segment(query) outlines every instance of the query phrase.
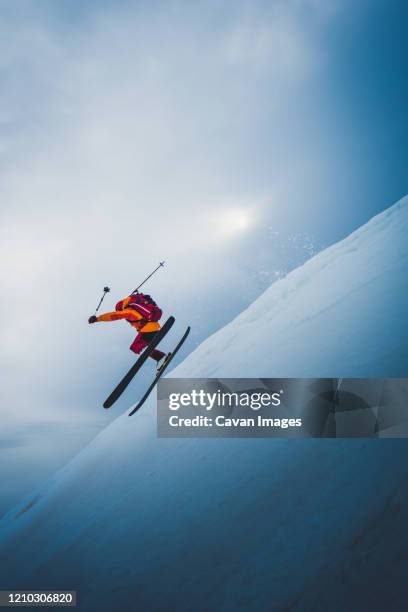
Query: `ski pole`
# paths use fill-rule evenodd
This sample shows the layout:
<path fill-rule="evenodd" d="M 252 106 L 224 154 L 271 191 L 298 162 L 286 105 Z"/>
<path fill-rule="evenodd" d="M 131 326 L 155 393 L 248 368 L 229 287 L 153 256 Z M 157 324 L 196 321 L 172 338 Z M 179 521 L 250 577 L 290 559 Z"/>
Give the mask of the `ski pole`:
<path fill-rule="evenodd" d="M 163 261 L 158 264 L 160 265 L 156 267 L 143 281 L 132 293 L 136 293 L 145 282 L 154 275 L 154 274 L 159 268 L 164 266 L 165 262 Z"/>
<path fill-rule="evenodd" d="M 95 311 L 95 315 L 98 311 L 107 293 L 110 292 L 110 288 L 107 286 L 105 286 L 103 292 L 104 290 L 104 292 Z"/>

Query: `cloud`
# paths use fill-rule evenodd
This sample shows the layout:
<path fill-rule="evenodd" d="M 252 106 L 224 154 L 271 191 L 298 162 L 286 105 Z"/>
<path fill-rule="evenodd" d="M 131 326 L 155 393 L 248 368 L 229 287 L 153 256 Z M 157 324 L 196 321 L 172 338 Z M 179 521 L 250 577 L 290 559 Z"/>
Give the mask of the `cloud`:
<path fill-rule="evenodd" d="M 29 444 L 28 440 L 21 438 L 8 438 L 6 439 L 0 439 L 0 451 L 3 450 L 8 450 L 25 446 Z"/>
<path fill-rule="evenodd" d="M 277 179 L 286 156 L 293 153 L 299 135 L 291 127 L 287 104 L 319 69 L 319 52 L 312 35 L 314 26 L 303 26 L 304 2 L 249 3 L 235 2 L 224 15 L 217 3 L 163 3 L 158 11 L 147 3 L 125 4 L 119 9 L 115 3 L 90 4 L 89 12 L 76 20 L 61 11 L 66 22 L 34 3 L 25 3 L 26 12 L 9 10 L 1 27 L 0 63 L 5 94 L 0 110 L 2 231 L 1 266 L 3 291 L 7 297 L 0 305 L 4 345 L 3 370 L 10 414 L 47 413 L 82 410 L 82 402 L 95 402 L 97 380 L 89 382 L 91 365 L 109 350 L 108 359 L 119 360 L 127 332 L 108 329 L 91 336 L 85 322 L 105 283 L 110 282 L 119 297 L 133 287 L 160 259 L 168 258 L 168 271 L 150 286 L 166 309 L 176 309 L 178 316 L 186 316 L 197 295 L 204 312 L 215 283 L 222 298 L 232 302 L 223 306 L 226 314 L 233 310 L 233 297 L 247 281 L 234 241 L 248 240 L 242 233 L 227 231 L 245 216 L 248 235 L 283 188 Z M 292 169 L 304 163 L 304 152 L 292 161 Z M 218 322 L 202 322 L 202 334 Z M 112 364 L 104 364 L 104 372 L 112 371 Z M 322 10 L 312 2 L 313 12 Z"/>

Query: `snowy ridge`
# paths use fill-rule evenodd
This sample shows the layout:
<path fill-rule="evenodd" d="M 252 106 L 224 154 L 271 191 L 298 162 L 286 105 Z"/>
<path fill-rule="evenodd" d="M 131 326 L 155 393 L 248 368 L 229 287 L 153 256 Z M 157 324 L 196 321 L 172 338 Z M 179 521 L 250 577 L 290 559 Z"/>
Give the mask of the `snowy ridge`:
<path fill-rule="evenodd" d="M 246 310 L 213 336 L 204 341 L 171 375 L 180 377 L 209 376 L 291 376 L 295 377 L 334 376 L 402 376 L 408 372 L 408 357 L 406 347 L 406 335 L 400 343 L 401 326 L 405 324 L 407 308 L 406 290 L 408 247 L 408 195 L 392 207 L 380 214 L 342 241 L 326 249 L 273 285 Z M 390 346 L 393 352 L 387 364 L 383 359 Z M 378 351 L 378 361 L 371 354 L 371 346 Z M 366 343 L 367 351 L 362 350 L 360 342 Z M 390 317 L 399 316 L 394 325 Z M 307 337 L 308 346 L 303 345 Z"/>
<path fill-rule="evenodd" d="M 270 611 L 272 600 L 278 610 L 344 610 L 348 591 L 354 589 L 360 609 L 372 609 L 389 601 L 387 583 L 392 575 L 394 594 L 406 589 L 403 570 L 408 502 L 405 483 L 408 476 L 408 446 L 404 440 L 346 440 L 156 439 L 155 401 L 153 397 L 135 417 L 120 416 L 54 478 L 0 521 L 0 552 L 7 562 L 1 573 L 0 588 L 75 589 L 80 593 L 79 610 L 127 610 L 130 597 L 136 610 L 235 610 L 250 605 L 252 609 Z M 399 376 L 408 374 L 407 285 L 408 271 L 408 198 L 402 200 L 341 242 L 324 251 L 274 285 L 235 320 L 208 339 L 172 372 L 171 376 Z M 358 584 L 366 585 L 359 596 Z"/>

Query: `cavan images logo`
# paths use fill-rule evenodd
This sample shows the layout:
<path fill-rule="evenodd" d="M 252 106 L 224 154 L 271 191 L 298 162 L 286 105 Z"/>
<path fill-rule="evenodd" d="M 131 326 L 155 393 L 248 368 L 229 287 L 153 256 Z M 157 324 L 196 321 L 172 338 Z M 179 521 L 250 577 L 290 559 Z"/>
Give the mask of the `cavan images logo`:
<path fill-rule="evenodd" d="M 158 435 L 217 436 L 227 435 L 257 437 L 273 436 L 294 437 L 408 437 L 408 413 L 406 402 L 408 379 L 353 379 L 349 378 L 301 379 L 233 379 L 166 379 L 161 382 L 158 394 Z"/>

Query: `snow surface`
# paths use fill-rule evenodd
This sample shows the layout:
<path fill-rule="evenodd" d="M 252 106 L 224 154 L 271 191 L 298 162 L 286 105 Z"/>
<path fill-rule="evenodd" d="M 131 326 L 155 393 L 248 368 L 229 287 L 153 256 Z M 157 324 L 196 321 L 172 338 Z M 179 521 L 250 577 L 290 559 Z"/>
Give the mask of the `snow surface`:
<path fill-rule="evenodd" d="M 365 377 L 406 376 L 408 372 L 407 332 L 408 230 L 408 196 L 341 241 L 325 250 L 274 284 L 246 310 L 224 328 L 202 343 L 174 374 L 180 377 L 219 376 L 274 377 Z"/>
<path fill-rule="evenodd" d="M 408 534 L 405 524 L 408 516 L 408 440 L 158 439 L 156 435 L 155 401 L 153 397 L 132 420 L 125 413 L 104 430 L 87 448 L 31 497 L 25 500 L 0 522 L 1 559 L 7 559 L 0 572 L 0 589 L 71 589 L 79 591 L 79 609 L 84 610 L 350 610 L 405 609 L 402 605 L 407 596 Z M 181 377 L 269 377 L 408 376 L 407 290 L 408 268 L 408 197 L 405 198 L 339 243 L 326 250 L 270 287 L 252 306 L 197 348 L 171 375 Z"/>

